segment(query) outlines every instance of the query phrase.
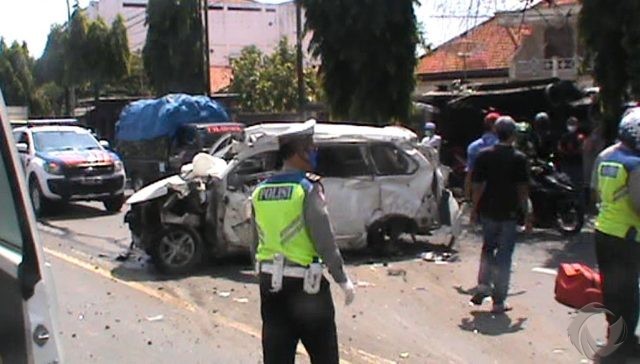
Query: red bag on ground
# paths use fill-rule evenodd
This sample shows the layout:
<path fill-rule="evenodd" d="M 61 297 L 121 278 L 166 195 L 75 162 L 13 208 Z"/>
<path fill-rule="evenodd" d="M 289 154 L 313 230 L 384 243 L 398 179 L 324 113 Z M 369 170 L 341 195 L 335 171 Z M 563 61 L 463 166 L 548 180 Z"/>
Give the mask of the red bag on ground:
<path fill-rule="evenodd" d="M 555 299 L 560 303 L 575 309 L 580 309 L 591 303 L 603 303 L 602 292 L 601 275 L 586 265 L 578 263 L 562 263 L 559 268 L 555 283 Z"/>

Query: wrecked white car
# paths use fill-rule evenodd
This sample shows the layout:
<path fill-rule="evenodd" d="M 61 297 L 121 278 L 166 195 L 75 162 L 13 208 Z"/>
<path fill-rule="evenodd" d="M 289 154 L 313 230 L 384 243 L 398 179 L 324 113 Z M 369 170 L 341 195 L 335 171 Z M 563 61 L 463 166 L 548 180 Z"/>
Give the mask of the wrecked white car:
<path fill-rule="evenodd" d="M 317 124 L 314 138 L 318 148 L 318 174 L 322 176 L 328 207 L 338 244 L 343 250 L 360 249 L 369 246 L 383 252 L 404 233 L 415 235 L 446 225 L 451 245 L 460 230 L 460 212 L 457 204 L 445 187 L 445 180 L 440 166 L 432 161 L 417 149 L 415 134 L 405 129 L 390 127 L 385 128 L 334 124 Z M 144 188 L 135 194 L 127 201 L 132 207 L 126 218 L 132 232 L 134 243 L 148 252 L 161 271 L 172 273 L 184 272 L 191 269 L 207 255 L 220 256 L 240 251 L 248 252 L 252 235 L 250 220 L 251 210 L 248 198 L 253 190 L 261 181 L 278 172 L 278 136 L 292 124 L 263 124 L 245 129 L 245 141 L 220 142 L 214 152 L 215 156 L 197 155 L 193 165 L 185 165 L 181 175 L 167 178 Z"/>

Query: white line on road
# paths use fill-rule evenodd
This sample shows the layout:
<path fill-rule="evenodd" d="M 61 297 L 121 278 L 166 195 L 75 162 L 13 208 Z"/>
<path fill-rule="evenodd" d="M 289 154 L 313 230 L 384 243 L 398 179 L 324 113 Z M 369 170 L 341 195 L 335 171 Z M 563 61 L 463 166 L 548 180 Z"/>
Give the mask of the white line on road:
<path fill-rule="evenodd" d="M 532 272 L 540 273 L 550 275 L 556 276 L 557 275 L 557 271 L 556 269 L 537 267 L 536 267 L 532 269 Z"/>

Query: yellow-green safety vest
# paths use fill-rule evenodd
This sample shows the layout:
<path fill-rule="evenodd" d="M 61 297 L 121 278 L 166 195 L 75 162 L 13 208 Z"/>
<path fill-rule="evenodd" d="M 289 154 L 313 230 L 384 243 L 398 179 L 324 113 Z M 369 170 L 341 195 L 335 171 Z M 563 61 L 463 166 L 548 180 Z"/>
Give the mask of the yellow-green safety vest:
<path fill-rule="evenodd" d="M 629 194 L 628 185 L 628 180 L 631 172 L 640 167 L 640 156 L 633 154 L 633 152 L 619 148 L 604 158 L 597 167 L 598 179 L 598 190 L 601 201 L 601 205 L 599 214 L 596 220 L 596 229 L 603 233 L 623 239 L 629 236 L 630 229 L 635 228 L 636 232 L 635 240 L 640 242 L 640 216 L 633 207 Z"/>
<path fill-rule="evenodd" d="M 252 194 L 252 202 L 256 228 L 258 235 L 259 242 L 256 254 L 256 258 L 259 262 L 272 260 L 276 254 L 282 254 L 286 259 L 299 265 L 306 266 L 314 262 L 318 255 L 316 248 L 306 228 L 304 217 L 304 198 L 313 185 L 305 177 L 305 173 L 286 173 L 271 178 L 259 185 Z"/>

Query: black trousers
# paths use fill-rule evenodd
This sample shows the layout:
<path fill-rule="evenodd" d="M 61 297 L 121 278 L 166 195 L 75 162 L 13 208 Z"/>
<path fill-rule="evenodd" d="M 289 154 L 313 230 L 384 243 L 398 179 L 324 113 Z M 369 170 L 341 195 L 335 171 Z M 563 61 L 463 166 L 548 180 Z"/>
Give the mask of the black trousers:
<path fill-rule="evenodd" d="M 625 322 L 627 330 L 624 342 L 616 352 L 614 356 L 626 356 L 631 354 L 637 339 L 634 335 L 638 322 L 639 314 L 639 292 L 637 259 L 638 243 L 616 237 L 596 231 L 595 237 L 596 247 L 596 253 L 599 269 L 602 276 L 603 301 L 605 308 L 611 311 L 614 315 L 607 315 L 607 321 L 610 326 L 621 317 Z"/>
<path fill-rule="evenodd" d="M 262 332 L 262 339 L 264 364 L 291 364 L 295 363 L 296 346 L 300 340 L 309 354 L 312 364 L 339 364 L 339 357 L 334 307 L 328 281 L 323 277 L 320 290 L 317 294 L 312 295 L 304 292 L 302 279 L 284 277 L 283 286 L 279 292 L 271 292 L 271 274 L 260 273 L 261 314 L 263 323 Z"/>

